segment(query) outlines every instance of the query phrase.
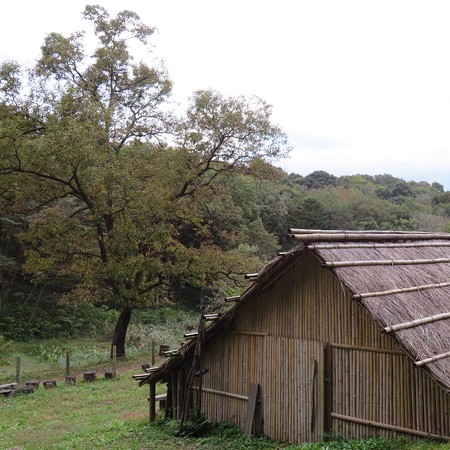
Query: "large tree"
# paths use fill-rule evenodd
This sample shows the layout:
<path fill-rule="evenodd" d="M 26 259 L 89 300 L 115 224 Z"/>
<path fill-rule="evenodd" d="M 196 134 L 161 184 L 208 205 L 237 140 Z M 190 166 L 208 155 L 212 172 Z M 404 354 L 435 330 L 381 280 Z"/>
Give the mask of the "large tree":
<path fill-rule="evenodd" d="M 232 233 L 219 230 L 211 212 L 218 197 L 230 198 L 224 178 L 235 171 L 247 168 L 253 160 L 280 156 L 288 150 L 285 135 L 270 122 L 271 108 L 260 99 L 226 98 L 213 91 L 201 91 L 194 93 L 185 116 L 178 118 L 168 113 L 167 100 L 171 90 L 171 83 L 162 65 L 134 61 L 129 45 L 133 40 L 146 47 L 154 29 L 143 24 L 136 13 L 122 10 L 114 19 L 101 6 L 86 6 L 83 17 L 92 24 L 98 46 L 91 55 L 86 51 L 83 33 L 75 33 L 67 37 L 54 33 L 48 35 L 42 47 L 42 54 L 35 66 L 25 71 L 15 62 L 4 62 L 0 68 L 0 183 L 3 205 L 27 214 L 29 226 L 22 238 L 27 247 L 25 268 L 37 279 L 53 274 L 76 281 L 76 286 L 67 297 L 68 301 L 106 302 L 122 309 L 111 344 L 118 346 L 118 355 L 125 354 L 124 342 L 132 308 L 141 304 L 147 304 L 174 279 L 200 287 L 212 286 L 221 277 L 229 278 L 250 268 L 251 257 L 238 250 Z"/>

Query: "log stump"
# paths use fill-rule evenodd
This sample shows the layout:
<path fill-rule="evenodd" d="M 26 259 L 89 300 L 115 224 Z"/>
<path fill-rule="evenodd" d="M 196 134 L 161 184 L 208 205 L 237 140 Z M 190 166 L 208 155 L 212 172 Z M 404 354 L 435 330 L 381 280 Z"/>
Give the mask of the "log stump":
<path fill-rule="evenodd" d="M 83 378 L 85 382 L 92 382 L 96 381 L 96 371 L 89 371 L 83 373 Z"/>
<path fill-rule="evenodd" d="M 75 385 L 76 383 L 76 376 L 70 376 L 70 375 L 65 377 L 65 383 L 71 385 Z"/>
<path fill-rule="evenodd" d="M 37 390 L 39 388 L 40 382 L 39 380 L 29 380 L 25 382 L 25 386 L 30 386 L 34 388 L 34 390 Z"/>
<path fill-rule="evenodd" d="M 51 389 L 56 387 L 57 385 L 57 381 L 53 379 L 51 380 L 46 380 L 42 382 L 44 387 L 44 388 Z"/>
<path fill-rule="evenodd" d="M 19 394 L 29 394 L 34 392 L 35 388 L 34 386 L 24 385 L 16 391 Z"/>
<path fill-rule="evenodd" d="M 115 378 L 116 374 L 116 371 L 114 370 L 106 370 L 105 373 L 105 378 L 107 379 L 111 379 Z"/>

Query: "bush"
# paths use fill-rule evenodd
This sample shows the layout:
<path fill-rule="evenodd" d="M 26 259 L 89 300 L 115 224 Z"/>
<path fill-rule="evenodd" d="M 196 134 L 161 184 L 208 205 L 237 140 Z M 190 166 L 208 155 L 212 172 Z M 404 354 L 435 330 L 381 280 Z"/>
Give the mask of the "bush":
<path fill-rule="evenodd" d="M 5 365 L 9 364 L 7 360 L 5 359 L 6 355 L 10 352 L 11 348 L 12 342 L 8 341 L 4 336 L 0 334 L 0 365 Z"/>
<path fill-rule="evenodd" d="M 81 305 L 59 305 L 52 301 L 42 301 L 37 310 L 33 313 L 33 305 L 13 299 L 4 304 L 0 318 L 0 327 L 5 338 L 17 341 L 30 341 L 38 339 L 67 338 L 82 335 L 109 337 L 107 333 L 111 333 L 119 313 L 104 306 L 97 307 L 91 304 Z M 34 314 L 32 320 L 28 319 Z"/>

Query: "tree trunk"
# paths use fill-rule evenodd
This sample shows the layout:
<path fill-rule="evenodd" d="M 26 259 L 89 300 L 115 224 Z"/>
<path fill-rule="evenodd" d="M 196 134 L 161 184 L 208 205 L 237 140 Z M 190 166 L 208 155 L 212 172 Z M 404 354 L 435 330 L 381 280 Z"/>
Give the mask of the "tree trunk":
<path fill-rule="evenodd" d="M 114 330 L 111 347 L 111 359 L 113 356 L 113 346 L 116 346 L 116 352 L 117 357 L 125 357 L 125 343 L 126 335 L 131 316 L 132 309 L 130 305 L 125 305 L 122 310 L 119 316 Z"/>

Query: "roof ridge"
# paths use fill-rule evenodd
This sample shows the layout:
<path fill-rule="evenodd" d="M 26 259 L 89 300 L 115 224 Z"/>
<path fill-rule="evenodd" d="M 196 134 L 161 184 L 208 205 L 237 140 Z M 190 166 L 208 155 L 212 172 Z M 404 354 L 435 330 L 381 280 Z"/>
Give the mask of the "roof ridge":
<path fill-rule="evenodd" d="M 315 241 L 366 241 L 419 240 L 431 240 L 435 239 L 450 240 L 450 233 L 414 232 L 393 231 L 388 232 L 384 231 L 356 231 L 321 230 L 323 231 L 314 230 L 310 231 L 297 229 L 289 229 L 289 237 L 294 239 L 308 242 Z"/>

